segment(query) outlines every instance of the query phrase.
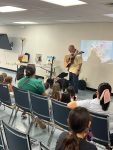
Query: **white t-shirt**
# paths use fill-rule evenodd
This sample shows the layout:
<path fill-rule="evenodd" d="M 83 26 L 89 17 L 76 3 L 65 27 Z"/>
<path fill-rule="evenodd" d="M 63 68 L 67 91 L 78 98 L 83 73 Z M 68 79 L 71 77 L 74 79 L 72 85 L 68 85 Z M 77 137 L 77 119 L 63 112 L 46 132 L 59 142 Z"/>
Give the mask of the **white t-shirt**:
<path fill-rule="evenodd" d="M 110 125 L 110 132 L 113 133 L 113 102 L 111 102 L 107 111 L 102 110 L 102 108 L 100 104 L 100 100 L 97 98 L 93 99 L 89 99 L 85 100 L 76 101 L 78 107 L 79 106 L 84 107 L 93 112 L 109 115 Z"/>

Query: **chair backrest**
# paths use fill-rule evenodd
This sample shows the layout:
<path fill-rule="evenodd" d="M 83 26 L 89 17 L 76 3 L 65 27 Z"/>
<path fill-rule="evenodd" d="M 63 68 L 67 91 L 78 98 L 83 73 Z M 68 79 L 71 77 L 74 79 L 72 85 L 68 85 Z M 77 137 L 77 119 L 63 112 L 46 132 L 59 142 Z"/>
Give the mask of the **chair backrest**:
<path fill-rule="evenodd" d="M 40 150 L 51 150 L 41 142 L 40 143 Z"/>
<path fill-rule="evenodd" d="M 67 106 L 67 103 L 62 102 L 55 99 L 51 98 L 51 101 L 55 101 L 57 103 L 62 105 Z"/>
<path fill-rule="evenodd" d="M 68 117 L 70 110 L 66 105 L 59 103 L 54 100 L 52 100 L 52 107 L 53 115 L 54 123 L 62 128 L 66 130 L 70 130 L 69 129 L 67 122 Z"/>
<path fill-rule="evenodd" d="M 110 145 L 110 141 L 109 128 L 109 116 L 107 115 L 100 114 L 91 112 L 90 113 L 92 117 L 92 121 L 91 128 L 93 135 L 93 141 L 106 146 L 106 145 Z"/>
<path fill-rule="evenodd" d="M 3 134 L 1 126 L 1 120 L 0 122 L 0 150 L 5 150 L 5 145 L 4 141 Z"/>
<path fill-rule="evenodd" d="M 0 150 L 3 150 L 3 146 L 2 141 L 0 136 Z"/>
<path fill-rule="evenodd" d="M 35 96 L 39 96 L 37 97 L 48 99 L 48 96 L 45 96 L 37 94 L 36 93 L 30 92 L 31 93 Z"/>
<path fill-rule="evenodd" d="M 32 109 L 32 113 L 37 116 L 41 118 L 42 119 L 47 120 L 45 121 L 50 121 L 51 117 L 50 119 L 49 109 L 48 102 L 48 98 L 43 96 L 37 95 L 39 94 L 30 93 L 31 105 Z"/>
<path fill-rule="evenodd" d="M 15 100 L 15 102 L 16 106 L 22 109 L 27 112 L 31 112 L 31 107 L 30 102 L 29 95 L 28 91 L 26 91 L 22 89 L 16 88 L 18 87 L 13 87 L 14 94 Z"/>
<path fill-rule="evenodd" d="M 3 127 L 7 143 L 8 147 L 8 150 L 31 150 L 31 148 L 29 136 L 14 129 L 10 127 L 5 123 L 3 121 Z"/>
<path fill-rule="evenodd" d="M 4 84 L 0 84 L 0 101 L 5 104 L 8 105 L 12 105 L 9 91 L 8 86 L 9 85 Z"/>

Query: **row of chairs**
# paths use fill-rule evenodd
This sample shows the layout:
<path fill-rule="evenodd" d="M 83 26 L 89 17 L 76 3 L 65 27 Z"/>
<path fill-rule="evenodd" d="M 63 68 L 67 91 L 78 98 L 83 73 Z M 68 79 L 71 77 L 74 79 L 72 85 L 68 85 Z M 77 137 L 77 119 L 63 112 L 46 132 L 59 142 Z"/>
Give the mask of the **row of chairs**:
<path fill-rule="evenodd" d="M 12 103 L 10 95 L 8 88 L 8 86 L 6 85 L 0 84 L 0 104 L 4 106 L 4 110 L 5 110 L 5 106 L 11 109 L 12 110 L 8 123 L 10 123 L 12 117 L 15 109 L 16 107 L 17 106 L 13 103 Z"/>
<path fill-rule="evenodd" d="M 70 109 L 68 109 L 64 103 L 60 103 L 54 100 L 52 100 L 52 110 L 54 111 L 50 111 L 49 102 L 48 97 L 46 97 L 29 92 L 23 90 L 16 87 L 13 87 L 14 92 L 15 104 L 14 110 L 13 108 L 12 111 L 9 121 L 10 124 L 12 116 L 15 108 L 15 113 L 13 118 L 12 121 L 11 125 L 13 125 L 14 121 L 16 120 L 17 114 L 19 110 L 26 111 L 24 112 L 28 113 L 29 119 L 30 121 L 30 117 L 34 118 L 34 116 L 36 116 L 45 121 L 52 124 L 52 129 L 50 137 L 48 141 L 48 145 L 50 145 L 51 138 L 54 132 L 53 132 L 55 129 L 55 125 L 57 125 L 63 129 L 64 129 L 68 130 L 67 119 Z M 12 107 L 11 99 L 10 98 L 10 94 L 9 94 L 7 85 L 4 85 L 0 84 L 0 90 L 2 94 L 0 94 L 0 99 L 2 103 L 9 106 L 9 103 Z M 28 129 L 27 130 L 27 134 L 31 133 L 30 132 L 30 130 L 33 124 L 33 122 L 31 122 Z M 51 113 L 52 112 L 54 113 Z"/>
<path fill-rule="evenodd" d="M 56 128 L 56 125 L 60 127 L 62 129 L 68 130 L 67 120 L 70 109 L 68 109 L 66 105 L 63 103 L 58 102 L 55 100 L 51 100 L 52 104 L 50 107 L 50 100 L 48 100 L 48 97 L 41 96 L 30 92 L 27 92 L 23 90 L 19 89 L 15 87 L 14 88 L 15 103 L 17 107 L 15 115 L 13 120 L 12 123 L 13 124 L 15 119 L 17 115 L 17 113 L 19 109 L 20 108 L 25 111 L 31 114 L 31 115 L 33 119 L 35 115 L 36 116 L 45 121 L 52 124 L 52 129 L 48 142 L 48 146 L 50 145 L 52 140 L 53 134 Z M 27 133 L 29 134 L 31 128 L 33 124 L 33 122 L 32 121 L 29 127 Z"/>
<path fill-rule="evenodd" d="M 32 150 L 32 146 L 29 135 L 26 134 L 12 128 L 8 125 L 5 122 L 1 121 L 0 130 L 1 128 L 0 133 L 0 150 Z M 41 150 L 48 150 L 50 149 L 41 142 L 38 142 L 37 144 L 40 149 Z"/>
<path fill-rule="evenodd" d="M 29 113 L 32 117 L 35 116 L 36 116 L 46 121 L 51 122 L 52 122 L 52 128 L 50 136 L 48 142 L 48 146 L 50 145 L 52 138 L 53 135 L 56 128 L 57 127 L 59 127 L 64 130 L 69 130 L 69 128 L 67 124 L 67 119 L 70 109 L 67 108 L 65 104 L 58 101 L 56 101 L 52 99 L 51 101 L 52 105 L 51 109 L 53 110 L 51 111 L 50 110 L 50 108 L 48 104 L 48 97 L 41 96 L 33 93 L 27 92 L 21 89 L 14 87 L 14 94 L 16 107 L 16 111 L 12 122 L 13 125 L 15 118 L 16 120 L 17 113 L 19 109 L 19 108 Z M 92 113 L 91 111 L 92 120 L 92 124 L 91 129 L 93 133 L 93 141 L 106 146 L 111 146 L 110 140 L 109 127 L 109 116 L 100 114 Z M 1 100 L 1 94 L 2 96 L 3 98 L 4 92 L 7 88 L 3 85 L 0 85 L 0 92 L 1 90 L 0 99 L 2 103 L 5 103 Z M 28 130 L 28 134 L 29 133 L 32 126 L 32 122 Z M 9 121 L 9 123 L 12 117 L 12 113 Z M 13 109 L 12 111 L 14 111 Z M 7 91 L 8 93 L 8 90 Z M 5 98 L 4 99 L 5 101 Z"/>

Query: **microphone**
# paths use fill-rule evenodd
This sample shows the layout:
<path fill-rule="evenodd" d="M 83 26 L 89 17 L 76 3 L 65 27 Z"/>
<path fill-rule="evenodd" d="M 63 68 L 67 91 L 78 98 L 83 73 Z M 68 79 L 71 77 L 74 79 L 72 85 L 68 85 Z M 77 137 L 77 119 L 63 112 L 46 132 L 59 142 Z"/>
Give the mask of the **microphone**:
<path fill-rule="evenodd" d="M 85 53 L 84 51 L 79 51 L 77 54 L 77 55 Z"/>

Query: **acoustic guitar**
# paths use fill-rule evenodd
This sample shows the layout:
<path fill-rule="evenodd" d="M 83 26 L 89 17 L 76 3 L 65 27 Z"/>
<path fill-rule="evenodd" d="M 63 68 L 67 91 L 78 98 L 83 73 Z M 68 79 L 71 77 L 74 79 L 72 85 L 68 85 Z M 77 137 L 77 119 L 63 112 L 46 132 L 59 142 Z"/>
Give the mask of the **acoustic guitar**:
<path fill-rule="evenodd" d="M 68 68 L 74 63 L 75 55 L 66 55 L 64 59 L 64 65 L 67 69 Z"/>
<path fill-rule="evenodd" d="M 64 59 L 64 64 L 65 68 L 68 68 L 69 70 L 70 67 L 74 62 L 76 56 L 79 55 L 83 54 L 85 52 L 81 51 L 77 51 L 77 53 L 69 55 L 66 55 Z"/>

